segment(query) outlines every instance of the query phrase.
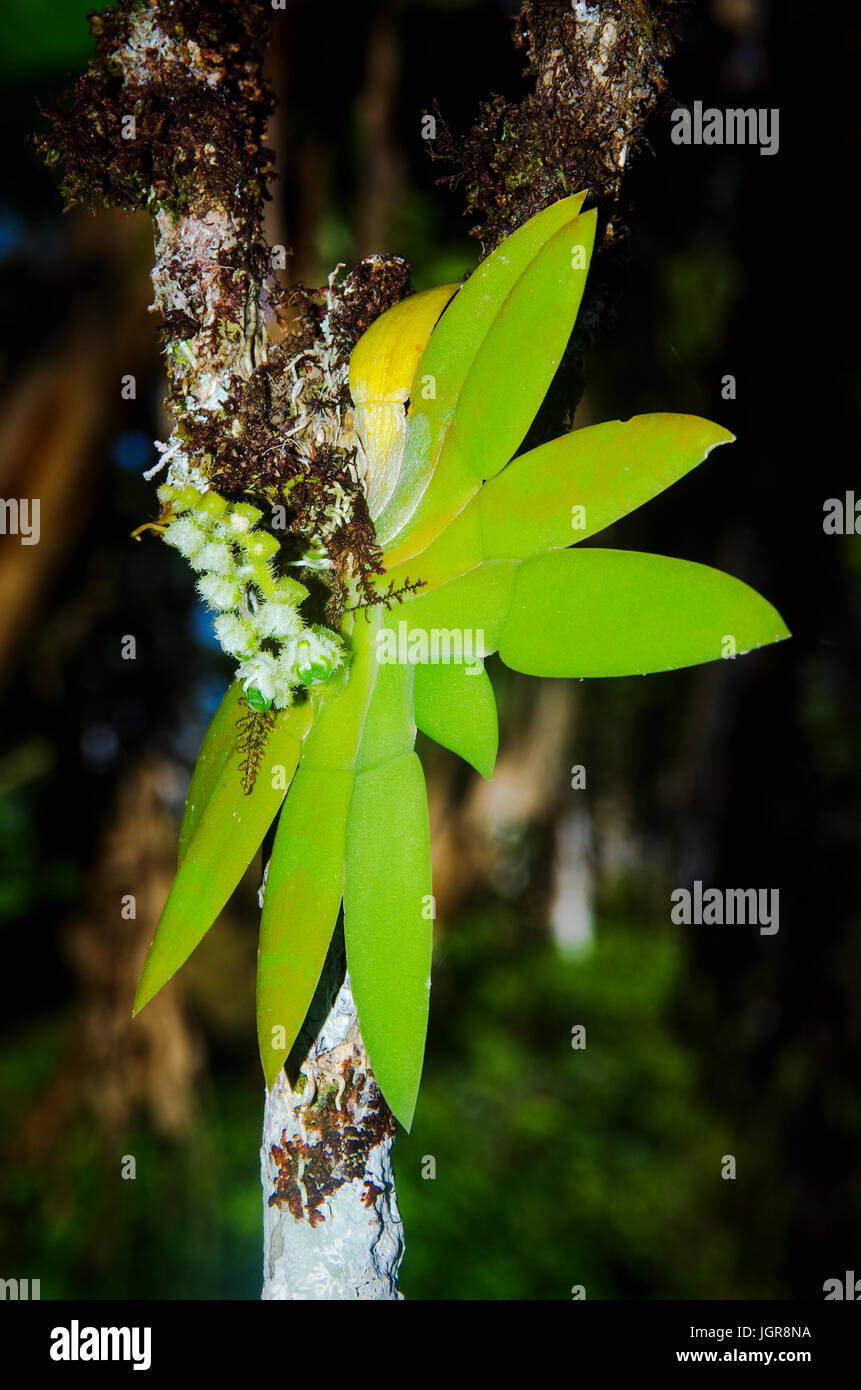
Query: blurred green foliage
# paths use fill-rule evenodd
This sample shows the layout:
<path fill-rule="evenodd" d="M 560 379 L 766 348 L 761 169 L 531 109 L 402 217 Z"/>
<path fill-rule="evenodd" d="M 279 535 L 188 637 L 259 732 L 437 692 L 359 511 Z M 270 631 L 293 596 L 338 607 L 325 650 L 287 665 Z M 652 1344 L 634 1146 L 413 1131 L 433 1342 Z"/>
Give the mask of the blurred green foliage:
<path fill-rule="evenodd" d="M 414 1130 L 396 1140 L 396 1178 L 407 1237 L 402 1288 L 409 1299 L 565 1299 L 581 1283 L 590 1299 L 737 1296 L 734 1246 L 721 1226 L 730 1187 L 719 1175 L 728 1135 L 699 1095 L 696 1061 L 675 1036 L 668 1017 L 681 966 L 678 941 L 664 925 L 602 916 L 595 949 L 581 960 L 567 960 L 552 944 L 519 926 L 515 910 L 503 905 L 466 913 L 446 927 L 435 975 L 430 1047 Z M 244 1072 L 207 1090 L 192 1143 L 164 1143 L 140 1127 L 122 1140 L 122 1153 L 82 1119 L 67 1128 L 47 1168 L 3 1159 L 7 1228 L 3 1248 L 6 1265 L 42 1279 L 42 1297 L 257 1298 L 259 1291 L 260 1195 L 255 1141 L 261 1117 L 260 1090 Z M 0 1100 L 0 1132 L 11 1137 L 27 1109 L 61 1066 L 66 1024 L 55 1016 L 33 1022 L 7 1051 Z M 122 1154 L 135 1155 L 135 1181 L 120 1176 Z M 586 1026 L 586 1048 L 571 1048 L 573 1025 Z M 428 1155 L 436 1159 L 436 1178 L 421 1177 Z"/>
<path fill-rule="evenodd" d="M 588 1298 L 720 1297 L 730 1282 L 732 1254 L 721 1234 L 719 1161 L 727 1139 L 697 1093 L 696 1063 L 674 1036 L 667 1017 L 680 969 L 678 943 L 662 925 L 601 916 L 595 949 L 583 959 L 568 960 L 547 942 L 519 929 L 510 906 L 466 914 L 446 932 L 444 958 L 435 971 L 432 1052 L 414 1132 L 396 1145 L 396 1178 L 408 1239 L 402 1287 L 407 1297 L 474 1299 L 565 1299 L 581 1284 Z M 584 1024 L 586 1048 L 572 1048 L 571 1029 Z M 436 1158 L 436 1178 L 422 1178 L 423 1158 Z"/>
<path fill-rule="evenodd" d="M 65 1018 L 54 1016 L 37 1020 L 6 1047 L 0 1099 L 0 1131 L 8 1139 L 2 1150 L 3 1193 L 2 1256 L 5 1268 L 33 1271 L 20 1277 L 40 1278 L 42 1299 L 87 1298 L 239 1299 L 256 1297 L 259 1265 L 259 1159 L 247 1137 L 259 1128 L 258 1092 L 226 1079 L 208 1099 L 193 1144 L 165 1142 L 141 1125 L 123 1136 L 121 1144 L 110 1143 L 91 1120 L 80 1115 L 66 1124 L 48 1156 L 34 1162 L 6 1146 L 20 1130 L 22 1118 L 61 1068 L 69 1034 Z M 135 1179 L 122 1177 L 123 1159 L 128 1155 L 135 1159 Z"/>
<path fill-rule="evenodd" d="M 97 6 L 89 0 L 22 0 L 3 0 L 3 42 L 0 46 L 0 72 L 18 77 L 57 70 L 58 81 L 69 70 L 86 63 L 92 50 L 92 44 L 85 16 Z"/>

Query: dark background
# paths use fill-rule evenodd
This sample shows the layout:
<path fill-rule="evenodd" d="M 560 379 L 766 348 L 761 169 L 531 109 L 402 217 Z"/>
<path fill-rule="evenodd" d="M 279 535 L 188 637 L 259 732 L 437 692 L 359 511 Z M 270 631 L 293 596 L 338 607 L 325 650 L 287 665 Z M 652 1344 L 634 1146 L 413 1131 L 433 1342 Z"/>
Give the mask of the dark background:
<path fill-rule="evenodd" d="M 861 1047 L 859 538 L 823 534 L 823 503 L 856 485 L 855 268 L 853 65 L 858 35 L 792 4 L 717 0 L 694 6 L 668 71 L 677 102 L 780 108 L 780 151 L 670 145 L 668 110 L 656 115 L 626 188 L 632 202 L 617 311 L 590 352 L 578 423 L 660 409 L 704 414 L 738 435 L 685 480 L 600 539 L 713 564 L 749 582 L 779 607 L 794 639 L 742 659 L 644 679 L 538 683 L 491 664 L 503 724 L 499 771 L 491 786 L 437 747 L 421 747 L 429 774 L 439 913 L 429 1051 L 414 1131 L 396 1142 L 398 1188 L 408 1236 L 402 1288 L 407 1297 L 564 1299 L 580 1283 L 590 1298 L 822 1298 L 822 1282 L 861 1265 Z M 42 1297 L 257 1298 L 260 1275 L 258 1148 L 263 1093 L 253 1030 L 257 867 L 179 978 L 131 1025 L 133 983 L 171 877 L 184 791 L 206 722 L 229 676 L 179 556 L 129 531 L 153 515 L 152 438 L 167 438 L 155 320 L 147 314 L 151 233 L 145 217 L 63 215 L 55 181 L 26 142 L 53 90 L 90 55 L 84 5 L 67 0 L 5 0 L 2 67 L 5 132 L 1 200 L 0 492 L 42 500 L 40 545 L 0 537 L 0 925 L 2 940 L 0 1277 L 40 1278 Z M 457 194 L 439 187 L 419 129 L 433 98 L 461 130 L 490 91 L 518 94 L 521 68 L 503 5 L 480 2 L 330 7 L 296 0 L 276 20 L 270 71 L 281 101 L 271 136 L 279 157 L 268 234 L 293 248 L 290 276 L 320 283 L 336 262 L 383 249 L 409 257 L 417 288 L 458 277 L 477 259 Z M 708 886 L 779 888 L 780 932 L 671 925 L 668 895 L 698 877 Z M 723 374 L 737 377 L 737 401 L 720 399 Z M 122 894 L 137 894 L 137 919 L 121 918 Z M 120 398 L 123 373 L 137 377 L 137 399 Z M 570 1048 L 573 1025 L 587 1027 L 586 1050 Z M 586 767 L 586 790 L 570 788 L 572 765 Z M 121 659 L 123 636 L 136 637 L 137 660 Z M 726 1154 L 736 1156 L 737 1179 L 720 1178 Z M 136 1159 L 135 1181 L 120 1177 L 126 1155 Z"/>

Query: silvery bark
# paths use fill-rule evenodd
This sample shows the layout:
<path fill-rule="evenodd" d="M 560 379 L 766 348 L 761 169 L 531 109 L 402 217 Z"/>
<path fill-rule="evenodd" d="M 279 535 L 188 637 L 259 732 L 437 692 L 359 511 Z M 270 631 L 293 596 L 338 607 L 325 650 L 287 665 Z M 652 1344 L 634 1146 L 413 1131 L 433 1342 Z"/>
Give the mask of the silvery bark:
<path fill-rule="evenodd" d="M 266 1098 L 261 1156 L 264 1224 L 263 1300 L 398 1300 L 397 1280 L 404 1244 L 391 1161 L 396 1124 L 372 1077 L 360 1033 L 349 977 L 344 968 L 343 936 L 337 933 L 303 1031 L 286 1066 Z"/>

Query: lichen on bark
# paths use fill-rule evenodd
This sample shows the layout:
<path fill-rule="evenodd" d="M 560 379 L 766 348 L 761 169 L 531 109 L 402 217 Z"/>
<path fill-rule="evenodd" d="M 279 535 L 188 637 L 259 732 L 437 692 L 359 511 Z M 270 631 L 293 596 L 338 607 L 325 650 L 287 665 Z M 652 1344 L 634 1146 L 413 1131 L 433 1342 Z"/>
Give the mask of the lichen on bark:
<path fill-rule="evenodd" d="M 480 240 L 485 257 L 512 231 L 551 203 L 585 188 L 598 211 L 603 245 L 608 245 L 621 233 L 620 196 L 623 176 L 644 135 L 646 122 L 667 85 L 663 67 L 673 48 L 672 22 L 687 8 L 682 0 L 525 0 L 514 21 L 514 41 L 526 54 L 524 77 L 530 90 L 517 102 L 496 94 L 482 103 L 470 131 L 458 136 L 442 119 L 437 140 L 429 146 L 431 157 L 452 165 L 452 172 L 440 179 L 462 190 L 468 215 L 478 218 L 470 232 Z"/>
<path fill-rule="evenodd" d="M 454 132 L 437 106 L 437 139 L 427 144 L 430 157 L 449 169 L 438 181 L 459 191 L 484 258 L 525 221 L 555 201 L 585 189 L 588 206 L 598 210 L 598 232 L 588 280 L 572 340 L 522 448 L 528 450 L 571 428 L 585 385 L 584 360 L 600 329 L 613 315 L 623 274 L 627 208 L 623 180 L 637 153 L 647 146 L 647 121 L 669 94 L 665 66 L 675 47 L 674 23 L 691 7 L 687 0 L 524 0 L 513 22 L 513 41 L 525 53 L 524 94 L 515 100 L 495 94 L 482 102 L 468 132 Z"/>
<path fill-rule="evenodd" d="M 349 977 L 345 972 L 343 934 L 337 931 L 301 1037 L 266 1100 L 260 1171 L 264 1195 L 264 1300 L 390 1300 L 398 1298 L 398 1272 L 405 1248 L 391 1162 L 396 1124 L 371 1074 L 357 1020 Z"/>

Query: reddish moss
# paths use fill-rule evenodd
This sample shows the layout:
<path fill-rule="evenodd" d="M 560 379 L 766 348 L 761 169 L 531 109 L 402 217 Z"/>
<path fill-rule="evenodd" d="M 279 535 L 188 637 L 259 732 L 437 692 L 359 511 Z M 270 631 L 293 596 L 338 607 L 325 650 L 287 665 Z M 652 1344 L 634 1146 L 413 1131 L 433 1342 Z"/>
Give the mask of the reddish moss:
<path fill-rule="evenodd" d="M 300 286 L 284 292 L 275 285 L 260 222 L 272 160 L 264 146 L 265 122 L 274 103 L 261 73 L 270 6 L 227 0 L 216 6 L 199 0 L 122 0 L 115 7 L 89 17 L 97 49 L 88 70 L 47 114 L 51 129 L 35 141 L 49 165 L 63 165 L 62 187 L 67 206 L 139 208 L 200 216 L 229 214 L 236 237 L 220 247 L 216 260 L 173 251 L 160 219 L 165 258 L 158 273 L 171 288 L 172 304 L 159 331 L 170 356 L 171 393 L 165 404 L 175 418 L 175 432 L 190 465 L 199 469 L 222 495 L 286 508 L 286 532 L 279 527 L 284 561 L 296 561 L 312 541 L 323 545 L 332 566 L 317 618 L 338 628 L 350 577 L 366 604 L 375 600 L 374 579 L 382 570 L 381 555 L 351 452 L 330 443 L 314 448 L 291 437 L 298 419 L 289 364 L 302 352 L 316 349 L 329 368 L 302 383 L 302 416 L 337 415 L 350 407 L 345 368 L 357 340 L 379 314 L 411 292 L 408 263 L 397 257 L 373 256 L 353 267 L 332 296 Z M 263 298 L 287 326 L 286 338 L 251 372 L 247 321 Z M 194 362 L 218 372 L 228 395 L 218 411 L 195 409 Z M 134 117 L 134 138 L 122 138 L 128 117 Z M 319 591 L 320 580 L 308 575 L 308 586 Z M 246 775 L 253 785 L 253 758 Z"/>
<path fill-rule="evenodd" d="M 385 311 L 414 292 L 410 280 L 411 264 L 400 257 L 374 255 L 355 265 L 339 288 L 337 303 L 331 317 L 330 328 L 340 358 L 348 360 L 356 343 L 369 326 Z"/>
<path fill-rule="evenodd" d="M 384 1139 L 395 1134 L 395 1122 L 373 1079 L 363 1072 L 357 1073 L 348 1059 L 342 1067 L 344 1086 L 337 1109 L 331 1096 L 302 1112 L 309 1141 L 288 1140 L 284 1130 L 280 1145 L 272 1145 L 271 1153 L 278 1167 L 275 1188 L 268 1198 L 268 1205 L 286 1207 L 297 1220 L 307 1219 L 312 1226 L 324 1220 L 323 1205 L 341 1186 L 365 1175 L 370 1154 Z M 370 1207 L 383 1190 L 368 1179 L 364 1179 L 363 1205 Z M 360 1124 L 355 1124 L 356 1109 L 368 1106 Z M 301 1182 L 308 1197 L 305 1204 L 300 1186 L 300 1159 L 302 1163 Z"/>
<path fill-rule="evenodd" d="M 643 140 L 646 120 L 666 85 L 662 66 L 674 47 L 669 25 L 688 7 L 682 0 L 602 0 L 600 28 L 588 41 L 570 0 L 525 0 L 514 22 L 514 42 L 526 52 L 525 75 L 532 89 L 517 103 L 495 94 L 481 104 L 475 123 L 465 136 L 454 135 L 437 110 L 439 135 L 429 154 L 454 166 L 454 172 L 440 180 L 463 189 L 468 213 L 478 218 L 470 233 L 480 239 L 485 255 L 525 221 L 556 200 L 586 188 L 599 209 L 605 242 L 611 240 L 621 229 L 618 205 L 622 171 L 616 155 L 623 144 L 631 157 Z M 601 31 L 606 24 L 614 24 L 617 32 L 607 55 L 601 49 Z M 601 68 L 603 80 L 595 80 L 594 71 Z"/>
<path fill-rule="evenodd" d="M 161 206 L 180 212 L 217 201 L 250 229 L 259 227 L 260 204 L 271 172 L 271 157 L 263 147 L 264 127 L 274 102 L 262 75 L 262 59 L 268 35 L 269 6 L 226 0 L 215 6 L 204 0 L 163 0 L 144 6 L 137 0 L 121 0 L 117 6 L 88 15 L 97 51 L 87 71 L 46 115 L 52 130 L 35 141 L 49 165 L 62 165 L 66 206 L 139 208 Z M 177 59 L 168 63 L 154 46 L 126 79 L 118 55 L 147 11 L 176 49 Z M 198 66 L 218 77 L 209 85 L 182 56 L 192 51 Z M 134 139 L 123 138 L 124 123 L 130 115 L 135 121 Z"/>

